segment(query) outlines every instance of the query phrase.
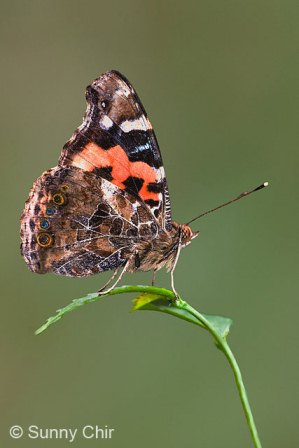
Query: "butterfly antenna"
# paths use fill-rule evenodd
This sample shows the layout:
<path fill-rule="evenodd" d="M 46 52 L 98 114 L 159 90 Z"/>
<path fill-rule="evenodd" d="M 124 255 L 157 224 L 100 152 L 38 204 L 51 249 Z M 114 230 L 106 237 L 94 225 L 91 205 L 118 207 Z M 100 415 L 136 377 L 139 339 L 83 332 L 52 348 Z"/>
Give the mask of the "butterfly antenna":
<path fill-rule="evenodd" d="M 186 224 L 188 225 L 195 221 L 196 220 L 219 209 L 226 206 L 243 198 L 250 195 L 250 194 L 262 189 L 268 186 L 269 184 L 268 182 L 264 182 L 264 183 L 255 188 L 248 192 L 246 191 L 242 193 L 238 196 L 237 197 L 210 210 L 205 212 L 194 218 Z"/>

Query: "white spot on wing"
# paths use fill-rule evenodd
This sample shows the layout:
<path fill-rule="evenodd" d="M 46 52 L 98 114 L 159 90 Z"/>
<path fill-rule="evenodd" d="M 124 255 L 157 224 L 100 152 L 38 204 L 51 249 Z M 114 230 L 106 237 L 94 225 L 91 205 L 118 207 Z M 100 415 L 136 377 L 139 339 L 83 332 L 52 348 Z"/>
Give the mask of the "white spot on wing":
<path fill-rule="evenodd" d="M 104 115 L 100 120 L 100 124 L 101 128 L 105 129 L 106 130 L 110 129 L 113 125 L 113 121 L 106 115 Z"/>
<path fill-rule="evenodd" d="M 124 95 L 128 98 L 129 97 L 131 92 L 130 93 L 130 89 L 127 86 L 127 85 L 123 83 L 122 87 L 119 89 L 117 89 L 115 93 L 120 96 Z"/>
<path fill-rule="evenodd" d="M 118 189 L 115 185 L 105 179 L 102 179 L 102 191 L 105 201 L 111 204 L 113 202 L 114 196 Z"/>
<path fill-rule="evenodd" d="M 159 169 L 159 177 L 164 178 L 165 178 L 165 171 L 163 166 L 162 165 Z"/>
<path fill-rule="evenodd" d="M 121 128 L 123 132 L 127 133 L 133 130 L 139 130 L 146 131 L 148 128 L 144 119 L 144 116 L 142 116 L 134 120 L 128 120 L 124 121 L 120 124 L 120 128 Z"/>

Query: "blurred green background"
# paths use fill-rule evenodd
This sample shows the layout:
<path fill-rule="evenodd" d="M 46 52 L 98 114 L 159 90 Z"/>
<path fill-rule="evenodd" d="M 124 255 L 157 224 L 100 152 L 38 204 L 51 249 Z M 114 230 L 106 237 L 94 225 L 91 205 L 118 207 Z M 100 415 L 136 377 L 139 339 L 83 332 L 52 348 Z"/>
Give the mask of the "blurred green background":
<path fill-rule="evenodd" d="M 66 440 L 12 440 L 7 433 L 11 425 L 70 428 L 94 425 L 115 427 L 115 434 L 110 441 L 76 439 L 71 446 L 86 447 L 106 445 L 112 448 L 160 447 L 249 448 L 252 444 L 229 366 L 208 335 L 196 327 L 160 313 L 129 313 L 130 297 L 120 296 L 95 303 L 69 315 L 41 336 L 34 336 L 34 330 L 59 307 L 100 287 L 108 279 L 108 274 L 82 279 L 61 278 L 53 275 L 39 276 L 30 272 L 19 254 L 19 217 L 33 181 L 45 170 L 56 165 L 62 146 L 81 122 L 85 107 L 84 91 L 87 84 L 106 70 L 114 68 L 125 74 L 136 88 L 155 128 L 162 152 L 169 183 L 174 219 L 182 222 L 266 180 L 270 181 L 270 188 L 195 223 L 194 230 L 201 229 L 201 236 L 182 253 L 176 272 L 176 285 L 182 296 L 202 312 L 231 316 L 234 321 L 230 342 L 240 364 L 264 448 L 294 448 L 299 446 L 298 405 L 298 250 L 298 155 L 299 3 L 291 0 L 216 1 L 75 1 L 1 0 L 1 7 L 1 161 L 2 226 L 1 237 L 1 318 L 1 396 L 2 416 L 0 445 L 4 447 L 69 446 Z M 151 273 L 126 276 L 123 284 L 150 283 Z M 169 286 L 169 276 L 162 271 L 158 276 L 158 286 Z"/>

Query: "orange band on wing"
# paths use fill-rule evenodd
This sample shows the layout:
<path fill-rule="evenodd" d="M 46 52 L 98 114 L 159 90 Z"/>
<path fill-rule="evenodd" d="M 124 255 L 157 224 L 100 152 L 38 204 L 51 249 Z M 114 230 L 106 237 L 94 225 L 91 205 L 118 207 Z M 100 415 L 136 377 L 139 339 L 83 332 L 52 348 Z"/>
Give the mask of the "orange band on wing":
<path fill-rule="evenodd" d="M 109 157 L 104 150 L 94 143 L 88 143 L 82 151 L 74 156 L 73 161 L 73 165 L 88 171 L 92 171 L 96 167 L 104 167 L 110 165 Z"/>
<path fill-rule="evenodd" d="M 74 156 L 72 165 L 73 165 L 87 171 L 92 171 L 95 167 L 100 168 L 111 167 L 112 169 L 111 174 L 112 178 L 111 182 L 120 188 L 125 190 L 126 186 L 122 183 L 131 176 L 143 179 L 144 182 L 138 194 L 144 200 L 153 199 L 151 200 L 159 201 L 159 195 L 160 194 L 148 191 L 147 187 L 149 183 L 153 183 L 157 182 L 157 174 L 154 168 L 141 161 L 131 162 L 122 147 L 118 145 L 105 150 L 96 144 L 92 142 L 87 144 L 85 148 L 78 154 Z"/>

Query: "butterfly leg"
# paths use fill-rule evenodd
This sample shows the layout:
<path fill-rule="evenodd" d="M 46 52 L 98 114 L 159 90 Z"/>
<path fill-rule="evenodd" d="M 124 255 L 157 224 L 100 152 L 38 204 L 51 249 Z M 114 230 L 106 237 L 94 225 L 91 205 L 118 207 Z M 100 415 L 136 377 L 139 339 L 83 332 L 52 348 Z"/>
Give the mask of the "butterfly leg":
<path fill-rule="evenodd" d="M 109 288 L 103 291 L 103 289 L 102 289 L 98 291 L 98 295 L 103 295 L 107 294 L 113 290 L 120 281 L 125 273 L 129 265 L 129 263 L 131 260 L 129 259 L 125 265 L 123 269 L 117 279 L 115 283 Z"/>
<path fill-rule="evenodd" d="M 113 274 L 109 279 L 97 292 L 101 292 L 102 291 L 111 283 L 118 273 L 119 271 L 119 269 L 116 269 Z"/>
<path fill-rule="evenodd" d="M 180 299 L 179 295 L 176 290 L 174 284 L 174 273 L 178 259 L 180 254 L 181 248 L 181 242 L 179 242 L 177 251 L 175 259 L 172 267 L 170 272 L 171 278 L 171 286 L 172 290 L 175 295 L 175 299 L 173 300 L 177 301 Z"/>
<path fill-rule="evenodd" d="M 175 301 L 179 300 L 179 296 L 175 288 L 174 283 L 174 272 L 172 269 L 171 274 L 171 288 L 174 294 L 175 294 L 175 298 L 174 301 Z"/>

